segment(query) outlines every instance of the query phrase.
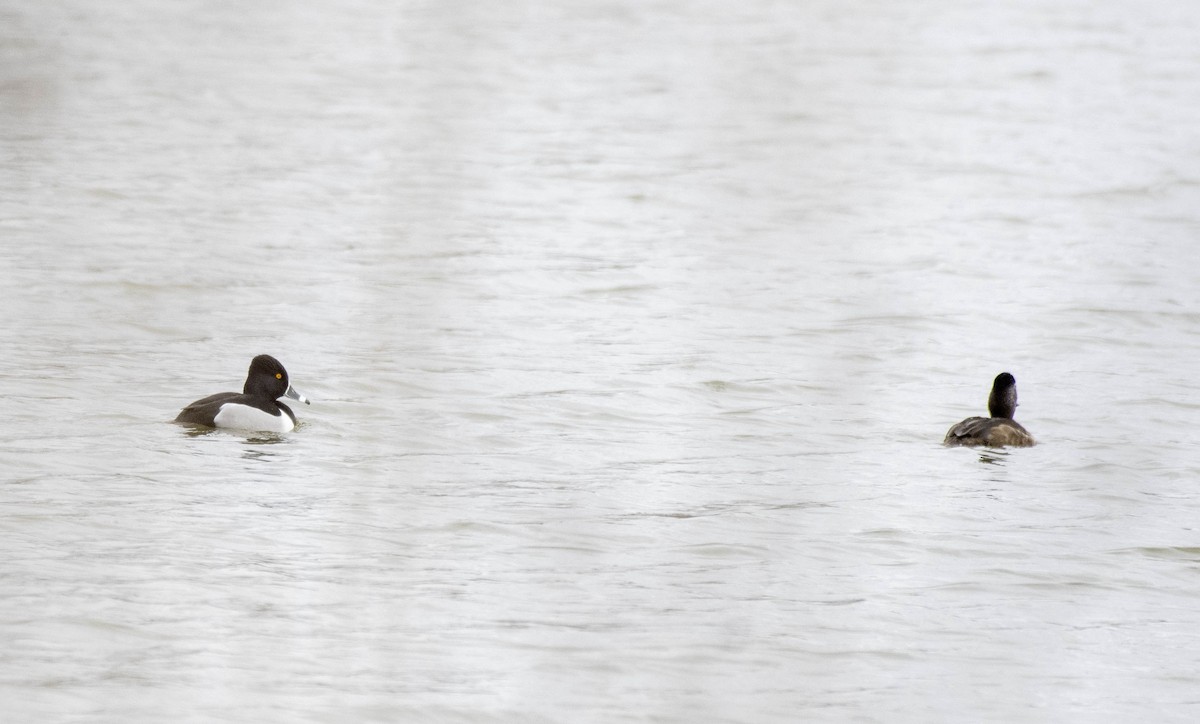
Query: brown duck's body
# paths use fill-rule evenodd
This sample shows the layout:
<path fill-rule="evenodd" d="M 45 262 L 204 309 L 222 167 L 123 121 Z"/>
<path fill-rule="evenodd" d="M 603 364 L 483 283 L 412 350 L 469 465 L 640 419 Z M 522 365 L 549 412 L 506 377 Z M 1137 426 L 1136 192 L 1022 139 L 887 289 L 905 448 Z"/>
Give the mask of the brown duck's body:
<path fill-rule="evenodd" d="M 1002 373 L 996 377 L 988 402 L 990 417 L 970 417 L 951 427 L 944 438 L 944 444 L 948 446 L 1028 447 L 1036 445 L 1035 439 L 1025 428 L 1013 419 L 1017 401 L 1015 379 L 1010 373 Z"/>
<path fill-rule="evenodd" d="M 994 417 L 990 418 L 974 417 L 966 419 L 950 428 L 943 443 L 951 446 L 1028 447 L 1036 444 L 1034 438 L 1023 426 L 1011 419 Z"/>

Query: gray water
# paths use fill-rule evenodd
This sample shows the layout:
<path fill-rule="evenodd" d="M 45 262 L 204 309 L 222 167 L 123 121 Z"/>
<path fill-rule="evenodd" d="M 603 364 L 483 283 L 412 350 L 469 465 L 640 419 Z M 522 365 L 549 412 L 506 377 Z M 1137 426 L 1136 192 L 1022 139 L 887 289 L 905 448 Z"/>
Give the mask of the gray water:
<path fill-rule="evenodd" d="M 1194 446 L 1200 342 L 1200 7 L 1189 1 L 842 2 L 531 2 L 91 3 L 0 3 L 0 705 L 3 722 L 387 722 L 1194 721 L 1200 713 L 1200 459 Z M 277 355 L 312 402 L 288 436 L 194 431 L 169 423 L 186 402 L 240 386 L 251 356 Z M 983 412 L 992 377 L 1004 370 L 1018 377 L 1021 420 L 1042 443 L 1031 450 L 942 449 L 949 424 Z"/>

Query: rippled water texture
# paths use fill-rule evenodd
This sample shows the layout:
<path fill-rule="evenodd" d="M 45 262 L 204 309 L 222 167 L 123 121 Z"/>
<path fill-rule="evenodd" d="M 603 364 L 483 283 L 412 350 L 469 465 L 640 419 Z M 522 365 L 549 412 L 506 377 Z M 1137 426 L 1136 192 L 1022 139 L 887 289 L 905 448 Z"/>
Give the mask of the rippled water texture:
<path fill-rule="evenodd" d="M 1200 712 L 1200 464 L 1192 437 L 1200 401 L 1194 368 L 1200 342 L 1200 50 L 1200 5 L 1178 1 L 950 2 L 574 2 L 0 2 L 0 694 L 6 722 L 391 722 L 1194 721 Z M 312 403 L 289 436 L 195 432 L 169 423 L 184 403 L 240 385 L 251 356 L 277 355 Z M 1018 378 L 1021 421 L 1043 444 L 1023 451 L 944 450 L 939 441 L 952 422 L 983 412 L 992 377 L 1004 370 Z"/>

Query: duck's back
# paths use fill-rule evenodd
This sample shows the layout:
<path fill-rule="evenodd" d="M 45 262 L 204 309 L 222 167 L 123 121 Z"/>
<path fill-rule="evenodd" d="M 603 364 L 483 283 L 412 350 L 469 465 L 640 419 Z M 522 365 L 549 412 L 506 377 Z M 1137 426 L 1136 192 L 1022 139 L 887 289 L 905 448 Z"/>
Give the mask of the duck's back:
<path fill-rule="evenodd" d="M 1029 447 L 1036 444 L 1031 434 L 1022 426 L 1012 419 L 1000 417 L 970 417 L 951 427 L 944 440 L 944 444 L 952 446 Z"/>
<path fill-rule="evenodd" d="M 225 392 L 211 395 L 191 403 L 182 409 L 175 421 L 179 423 L 214 426 L 214 419 L 221 407 L 222 403 L 241 397 L 243 393 L 231 392 Z"/>

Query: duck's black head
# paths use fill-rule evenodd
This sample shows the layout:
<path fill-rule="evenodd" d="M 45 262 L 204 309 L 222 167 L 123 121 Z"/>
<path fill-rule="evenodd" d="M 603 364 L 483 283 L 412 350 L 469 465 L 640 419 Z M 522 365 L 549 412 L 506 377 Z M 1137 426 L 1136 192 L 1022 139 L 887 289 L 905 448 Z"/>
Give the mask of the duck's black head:
<path fill-rule="evenodd" d="M 1015 378 L 1009 373 L 1005 372 L 1000 374 L 995 378 L 988 402 L 989 413 L 991 417 L 1012 419 L 1018 404 L 1017 392 Z"/>
<path fill-rule="evenodd" d="M 252 360 L 243 389 L 244 394 L 263 397 L 274 400 L 285 395 L 289 389 L 290 385 L 288 373 L 281 363 L 272 356 L 263 354 L 257 356 Z"/>

